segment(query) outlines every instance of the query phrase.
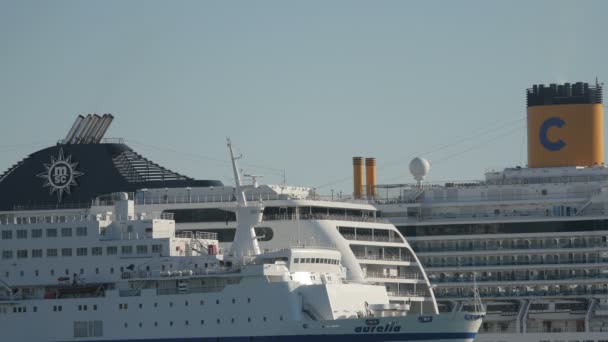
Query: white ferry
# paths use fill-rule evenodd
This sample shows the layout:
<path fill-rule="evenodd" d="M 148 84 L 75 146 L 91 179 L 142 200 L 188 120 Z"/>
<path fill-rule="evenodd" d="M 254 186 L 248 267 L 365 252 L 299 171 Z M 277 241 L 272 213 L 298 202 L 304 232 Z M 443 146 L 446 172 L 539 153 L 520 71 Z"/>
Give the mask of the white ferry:
<path fill-rule="evenodd" d="M 87 145 L 103 155 L 116 154 L 111 160 L 114 166 L 128 164 L 128 156 L 141 159 L 120 144 L 103 144 L 90 126 L 79 139 L 91 140 L 84 143 L 57 145 L 58 153 L 37 175 L 49 189 L 46 194 L 57 200 L 55 209 L 49 209 L 43 197 L 23 197 L 16 193 L 13 200 L 3 197 L 0 205 L 12 205 L 12 209 L 1 212 L 0 311 L 0 327 L 4 341 L 199 341 L 306 340 L 313 338 L 322 340 L 393 341 L 473 341 L 484 314 L 480 307 L 477 312 L 426 313 L 424 308 L 437 309 L 435 302 L 418 301 L 418 313 L 410 303 L 390 304 L 386 287 L 372 284 L 361 279 L 359 265 L 335 248 L 302 246 L 262 251 L 255 228 L 263 224 L 264 202 L 246 200 L 235 158 L 231 153 L 236 182 L 232 205 L 224 208 L 237 214 L 233 244 L 221 254 L 216 234 L 176 232 L 172 215 L 167 213 L 150 214 L 138 209 L 126 192 L 113 199 L 113 207 L 91 204 L 84 207 L 64 200 L 68 197 L 85 198 L 99 190 L 105 179 L 86 179 L 84 170 L 71 152 Z M 27 158 L 0 178 L 0 191 L 17 186 L 13 181 L 26 177 L 36 156 Z M 367 206 L 351 205 L 341 209 L 345 216 L 334 221 L 355 225 L 376 221 L 372 219 L 349 220 L 348 210 L 375 213 Z M 408 267 L 415 268 L 425 282 L 419 285 L 432 295 L 426 276 L 411 249 L 401 251 L 410 259 Z M 107 175 L 106 180 L 122 179 L 126 184 L 108 183 L 107 189 L 138 183 L 120 173 Z M 317 233 L 327 230 L 323 223 L 329 218 L 302 215 L 318 229 Z M 179 176 L 155 165 L 162 173 L 174 175 L 172 181 L 196 184 L 194 180 Z M 83 164 L 94 161 L 96 155 L 82 155 Z M 140 182 L 149 185 L 158 180 L 147 179 Z M 88 172 L 109 171 L 102 167 Z"/>

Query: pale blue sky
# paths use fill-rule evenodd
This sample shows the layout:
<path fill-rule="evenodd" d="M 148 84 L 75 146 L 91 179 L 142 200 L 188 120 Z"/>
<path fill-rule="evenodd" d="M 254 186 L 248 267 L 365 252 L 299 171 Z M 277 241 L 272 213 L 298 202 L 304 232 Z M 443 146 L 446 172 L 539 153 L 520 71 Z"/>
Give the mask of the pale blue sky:
<path fill-rule="evenodd" d="M 276 169 L 286 169 L 288 183 L 351 191 L 351 156 L 375 156 L 379 162 L 378 178 L 381 183 L 412 182 L 408 169 L 409 159 L 420 154 L 432 161 L 430 181 L 481 179 L 486 169 L 526 164 L 524 89 L 535 83 L 608 80 L 608 1 L 136 1 L 0 1 L 0 111 L 3 125 L 0 137 L 0 169 L 5 170 L 18 159 L 63 137 L 78 114 L 111 112 L 117 117 L 107 136 L 126 138 L 131 146 L 154 161 L 191 176 L 231 181 L 224 138 L 230 135 L 250 165 L 269 166 L 248 171 L 266 175 L 262 182 L 279 183 Z"/>

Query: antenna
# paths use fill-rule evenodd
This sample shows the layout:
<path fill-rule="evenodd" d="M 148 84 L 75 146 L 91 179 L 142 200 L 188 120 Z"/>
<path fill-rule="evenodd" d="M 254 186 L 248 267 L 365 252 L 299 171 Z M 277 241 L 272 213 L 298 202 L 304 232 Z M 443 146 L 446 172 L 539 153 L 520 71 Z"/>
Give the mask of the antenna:
<path fill-rule="evenodd" d="M 264 176 L 252 174 L 245 174 L 242 176 L 246 177 L 251 178 L 253 187 L 256 188 L 258 188 L 259 184 L 258 186 L 257 180 L 258 178 L 262 178 Z"/>

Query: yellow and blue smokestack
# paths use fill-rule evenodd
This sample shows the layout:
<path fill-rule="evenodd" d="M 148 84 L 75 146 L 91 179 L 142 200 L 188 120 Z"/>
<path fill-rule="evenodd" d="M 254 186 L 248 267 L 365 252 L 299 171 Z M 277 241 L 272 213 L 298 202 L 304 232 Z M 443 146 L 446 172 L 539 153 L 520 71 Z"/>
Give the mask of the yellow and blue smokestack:
<path fill-rule="evenodd" d="M 566 84 L 535 85 L 527 91 L 528 162 L 528 166 L 532 168 L 574 166 L 585 166 L 589 167 L 604 164 L 604 148 L 602 86 L 596 82 L 596 86 L 590 86 L 586 83 L 579 82 L 574 84 Z"/>

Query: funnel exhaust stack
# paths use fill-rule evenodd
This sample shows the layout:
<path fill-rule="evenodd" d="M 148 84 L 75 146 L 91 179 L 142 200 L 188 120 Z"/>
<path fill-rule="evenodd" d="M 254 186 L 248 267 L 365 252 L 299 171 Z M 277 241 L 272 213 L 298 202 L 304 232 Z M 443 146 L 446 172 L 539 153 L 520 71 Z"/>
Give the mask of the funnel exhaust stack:
<path fill-rule="evenodd" d="M 363 157 L 353 157 L 353 182 L 354 188 L 353 193 L 354 199 L 362 199 L 364 190 L 364 178 L 363 161 Z"/>
<path fill-rule="evenodd" d="M 376 158 L 365 158 L 366 180 L 366 190 L 367 198 L 371 200 L 376 197 L 376 181 L 377 183 L 376 176 Z"/>

